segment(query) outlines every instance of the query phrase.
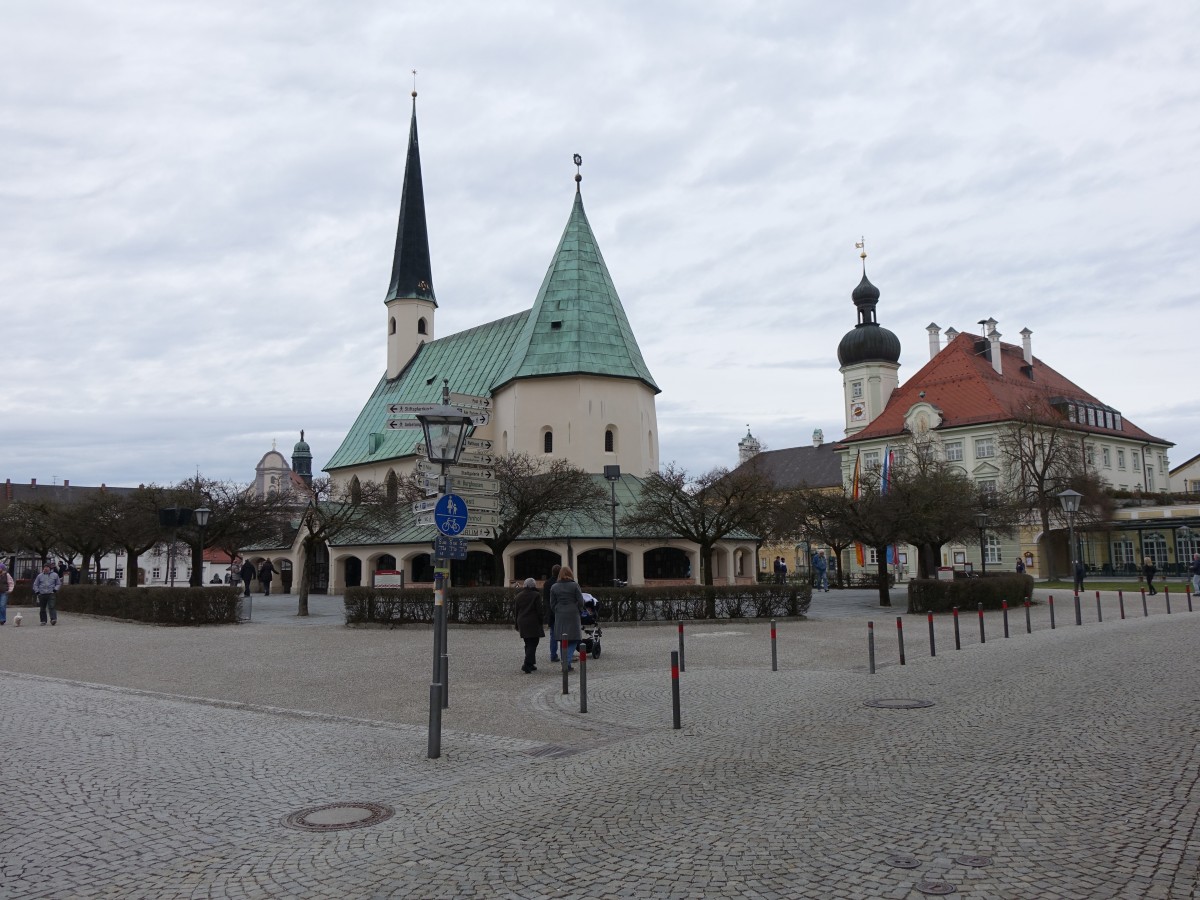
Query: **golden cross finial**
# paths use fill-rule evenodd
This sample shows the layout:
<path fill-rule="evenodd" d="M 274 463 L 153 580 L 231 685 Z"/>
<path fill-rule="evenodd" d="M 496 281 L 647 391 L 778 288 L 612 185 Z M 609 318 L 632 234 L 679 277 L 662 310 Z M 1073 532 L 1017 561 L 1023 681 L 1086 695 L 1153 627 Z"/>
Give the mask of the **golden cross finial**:
<path fill-rule="evenodd" d="M 864 260 L 867 256 L 865 249 L 865 235 L 859 240 L 861 241 L 855 243 L 856 249 L 860 249 L 860 258 Z"/>
<path fill-rule="evenodd" d="M 573 156 L 573 161 L 577 168 L 577 173 L 575 177 L 575 180 L 577 184 L 577 192 L 579 189 L 579 185 L 582 179 L 580 171 L 579 172 L 582 162 L 581 154 L 575 153 Z"/>

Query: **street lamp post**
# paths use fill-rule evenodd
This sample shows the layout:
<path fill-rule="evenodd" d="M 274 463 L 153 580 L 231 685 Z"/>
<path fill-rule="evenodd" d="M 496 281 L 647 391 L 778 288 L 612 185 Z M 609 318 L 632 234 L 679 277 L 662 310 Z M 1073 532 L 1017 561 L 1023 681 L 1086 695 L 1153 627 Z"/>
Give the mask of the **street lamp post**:
<path fill-rule="evenodd" d="M 416 415 L 423 428 L 427 459 L 440 467 L 439 491 L 448 493 L 447 467 L 458 462 L 472 419 L 457 408 L 449 405 L 448 380 L 443 380 L 441 404 Z M 436 557 L 433 622 L 433 664 L 430 692 L 427 758 L 440 757 L 441 733 L 441 710 L 448 705 L 448 655 L 446 650 L 448 626 L 444 600 L 445 596 L 447 560 Z"/>
<path fill-rule="evenodd" d="M 199 566 L 193 565 L 193 572 L 191 580 L 191 587 L 203 586 L 203 563 L 205 544 L 204 537 L 211 513 L 208 508 L 203 507 L 193 510 L 193 517 L 199 532 Z"/>
<path fill-rule="evenodd" d="M 980 540 L 981 568 L 981 575 L 986 573 L 985 531 L 989 522 L 989 515 L 982 511 L 975 514 L 976 523 L 979 530 Z"/>
<path fill-rule="evenodd" d="M 620 465 L 604 465 L 604 477 L 609 481 L 611 489 L 612 544 L 612 581 L 613 587 L 619 587 L 617 556 L 616 511 L 618 506 L 615 495 L 615 487 L 621 476 Z"/>
<path fill-rule="evenodd" d="M 1083 494 L 1068 488 L 1057 495 L 1060 501 L 1062 508 L 1068 519 L 1069 533 L 1069 563 L 1072 569 L 1071 574 L 1074 580 L 1074 567 L 1077 557 L 1077 550 L 1075 546 L 1074 525 L 1074 518 L 1079 509 Z"/>

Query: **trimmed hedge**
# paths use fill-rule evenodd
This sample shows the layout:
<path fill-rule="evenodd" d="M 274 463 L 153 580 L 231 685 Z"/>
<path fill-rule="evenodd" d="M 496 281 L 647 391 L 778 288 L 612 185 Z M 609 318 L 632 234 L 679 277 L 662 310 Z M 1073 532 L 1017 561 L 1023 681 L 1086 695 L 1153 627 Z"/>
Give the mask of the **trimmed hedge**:
<path fill-rule="evenodd" d="M 975 610 L 980 602 L 984 609 L 1000 609 L 1004 600 L 1011 606 L 1020 605 L 1027 598 L 1033 598 L 1034 578 L 1028 574 L 1007 573 L 992 576 L 973 578 L 959 578 L 949 581 L 934 579 L 915 579 L 908 583 L 908 613 L 949 612 L 954 608 Z"/>
<path fill-rule="evenodd" d="M 721 619 L 805 616 L 811 603 L 811 586 L 806 584 L 757 584 L 747 585 L 598 588 L 588 591 L 600 601 L 601 618 L 605 621 L 672 621 L 680 619 Z M 394 625 L 431 622 L 433 607 L 432 591 L 428 588 L 382 588 L 359 587 L 345 589 L 344 600 L 347 624 L 373 623 Z M 470 624 L 511 624 L 514 589 L 493 587 L 449 588 L 445 600 L 449 621 Z"/>
<path fill-rule="evenodd" d="M 135 588 L 101 585 L 69 585 L 57 592 L 56 607 L 61 612 L 70 612 L 166 625 L 236 624 L 239 620 L 240 588 L 225 585 L 199 588 L 169 588 L 165 587 Z"/>

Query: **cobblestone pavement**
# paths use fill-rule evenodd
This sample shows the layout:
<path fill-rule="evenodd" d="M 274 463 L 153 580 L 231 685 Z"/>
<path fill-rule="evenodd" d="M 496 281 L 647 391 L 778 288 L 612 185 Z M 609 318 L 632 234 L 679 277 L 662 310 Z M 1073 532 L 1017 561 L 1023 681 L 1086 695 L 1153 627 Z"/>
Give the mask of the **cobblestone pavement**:
<path fill-rule="evenodd" d="M 1052 632 L 1046 604 L 1010 616 L 1010 640 L 997 613 L 986 616 L 986 645 L 980 645 L 976 615 L 962 617 L 958 652 L 946 617 L 937 617 L 937 657 L 930 657 L 925 617 L 906 616 L 907 665 L 899 665 L 893 610 L 856 609 L 870 598 L 821 594 L 808 621 L 779 623 L 780 671 L 772 672 L 766 622 L 740 621 L 688 626 L 680 731 L 672 730 L 667 654 L 678 645 L 674 626 L 606 627 L 603 655 L 588 663 L 588 714 L 579 714 L 577 672 L 565 697 L 557 669 L 520 674 L 520 641 L 508 629 L 451 629 L 452 689 L 440 760 L 425 759 L 429 629 L 344 629 L 332 597 L 306 622 L 288 614 L 295 598 L 270 598 L 249 626 L 166 629 L 63 615 L 57 628 L 0 628 L 0 758 L 5 761 L 0 815 L 0 897 L 570 897 L 917 898 L 922 887 L 973 898 L 1191 897 L 1199 889 L 1200 693 L 1195 653 L 1200 621 L 1180 597 L 1168 618 L 1161 595 L 1120 620 L 1115 598 L 1102 597 L 1103 624 L 1087 598 L 1077 627 L 1071 597 L 1060 598 Z M 361 828 L 312 832 L 286 826 L 288 815 L 333 803 L 377 803 L 394 809 L 392 818 Z M 876 621 L 878 673 L 867 673 L 865 619 Z M 863 705 L 873 699 L 928 699 L 923 709 L 880 709 Z"/>

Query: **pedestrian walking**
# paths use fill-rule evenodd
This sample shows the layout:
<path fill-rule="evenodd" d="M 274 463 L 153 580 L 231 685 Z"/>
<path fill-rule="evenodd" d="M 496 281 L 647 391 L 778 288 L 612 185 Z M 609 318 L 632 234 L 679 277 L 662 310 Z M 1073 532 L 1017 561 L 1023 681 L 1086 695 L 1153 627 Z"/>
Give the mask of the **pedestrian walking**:
<path fill-rule="evenodd" d="M 14 588 L 14 580 L 4 564 L 0 564 L 0 625 L 6 624 L 6 614 L 8 597 Z"/>
<path fill-rule="evenodd" d="M 788 569 L 785 559 L 782 557 L 779 558 L 779 584 L 786 584 L 787 581 Z"/>
<path fill-rule="evenodd" d="M 1081 560 L 1074 560 L 1074 589 L 1077 591 L 1084 591 L 1084 581 L 1086 573 L 1086 568 L 1084 564 Z"/>
<path fill-rule="evenodd" d="M 254 565 L 249 560 L 245 560 L 240 569 L 240 577 L 244 584 L 244 596 L 247 597 L 251 596 L 251 583 L 255 576 L 256 572 Z"/>
<path fill-rule="evenodd" d="M 1193 595 L 1200 594 L 1200 553 L 1194 553 L 1190 569 Z"/>
<path fill-rule="evenodd" d="M 40 625 L 46 625 L 48 614 L 51 625 L 57 625 L 56 595 L 62 584 L 62 579 L 47 562 L 43 567 L 43 571 L 33 580 L 32 591 L 37 598 L 39 606 Z"/>
<path fill-rule="evenodd" d="M 260 565 L 258 571 L 258 577 L 265 596 L 269 597 L 273 574 L 278 574 L 278 570 L 274 566 L 272 561 L 268 559 L 264 559 Z"/>
<path fill-rule="evenodd" d="M 1023 561 L 1019 557 L 1016 561 L 1015 570 L 1017 574 L 1024 574 L 1026 569 Z"/>
<path fill-rule="evenodd" d="M 553 605 L 551 601 L 551 592 L 553 585 L 557 582 L 561 566 L 556 564 L 551 569 L 550 574 L 543 580 L 542 595 L 544 612 L 550 636 L 549 658 L 551 662 L 559 662 L 559 641 L 555 622 Z"/>
<path fill-rule="evenodd" d="M 527 674 L 537 670 L 536 661 L 536 649 L 544 633 L 542 603 L 535 579 L 528 577 L 514 599 L 514 612 L 515 628 L 524 642 L 524 661 L 521 670 Z"/>
<path fill-rule="evenodd" d="M 1150 556 L 1145 556 L 1143 562 L 1142 573 L 1150 595 L 1156 595 L 1157 591 L 1153 585 L 1153 580 L 1156 574 L 1156 568 Z"/>
<path fill-rule="evenodd" d="M 815 582 L 814 589 L 828 592 L 829 588 L 828 575 L 828 561 L 825 556 L 824 550 L 820 550 L 813 558 L 813 567 L 815 575 Z"/>
<path fill-rule="evenodd" d="M 581 618 L 585 608 L 581 589 L 575 581 L 572 570 L 566 566 L 562 566 L 558 574 L 558 579 L 551 587 L 551 601 L 558 640 L 567 640 L 567 654 L 565 662 L 569 671 L 573 669 L 572 662 L 578 644 L 582 637 L 582 629 Z"/>

